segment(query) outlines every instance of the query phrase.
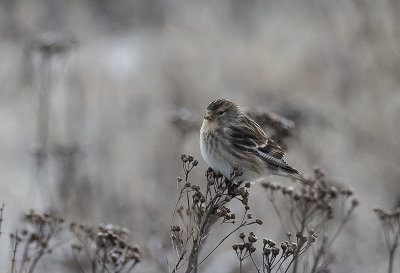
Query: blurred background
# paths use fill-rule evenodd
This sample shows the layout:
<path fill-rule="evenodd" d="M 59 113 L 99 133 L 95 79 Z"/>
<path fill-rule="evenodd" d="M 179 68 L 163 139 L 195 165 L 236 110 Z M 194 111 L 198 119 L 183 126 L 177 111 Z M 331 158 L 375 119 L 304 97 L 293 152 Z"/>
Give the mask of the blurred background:
<path fill-rule="evenodd" d="M 215 98 L 229 98 L 248 110 L 272 111 L 296 122 L 296 133 L 287 142 L 287 161 L 306 174 L 311 174 L 314 167 L 321 167 L 328 176 L 340 184 L 353 189 L 361 204 L 352 220 L 336 243 L 337 256 L 332 266 L 333 272 L 386 272 L 386 250 L 377 219 L 372 210 L 376 205 L 392 209 L 400 199 L 400 1 L 348 0 L 325 1 L 317 0 L 221 0 L 217 1 L 137 0 L 69 0 L 1 0 L 0 5 L 0 201 L 6 205 L 2 230 L 6 235 L 18 226 L 21 215 L 31 208 L 56 211 L 68 219 L 90 224 L 111 223 L 129 227 L 132 239 L 144 250 L 144 260 L 137 268 L 137 272 L 167 272 L 166 260 L 171 254 L 169 231 L 171 215 L 176 196 L 176 176 L 181 175 L 180 153 L 193 154 L 200 162 L 192 179 L 202 183 L 206 166 L 200 155 L 198 143 L 200 126 L 206 106 Z M 265 219 L 274 214 L 258 184 L 250 189 L 256 216 Z M 216 266 L 236 259 L 227 243 L 218 251 L 223 259 L 210 259 L 203 272 L 234 272 Z M 256 231 L 263 237 L 280 233 L 279 222 L 275 220 Z M 2 236 L 1 248 L 0 264 L 9 265 L 10 248 L 7 236 Z M 270 178 L 285 183 L 285 179 Z"/>

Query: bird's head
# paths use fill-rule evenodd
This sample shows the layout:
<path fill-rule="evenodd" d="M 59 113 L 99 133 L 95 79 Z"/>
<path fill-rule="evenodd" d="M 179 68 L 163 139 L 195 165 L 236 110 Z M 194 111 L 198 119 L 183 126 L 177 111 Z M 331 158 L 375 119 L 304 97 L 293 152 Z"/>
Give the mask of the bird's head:
<path fill-rule="evenodd" d="M 217 122 L 221 124 L 229 123 L 230 121 L 235 119 L 242 114 L 238 106 L 233 102 L 229 100 L 225 99 L 217 99 L 210 103 L 204 116 L 204 119 L 210 122 Z"/>

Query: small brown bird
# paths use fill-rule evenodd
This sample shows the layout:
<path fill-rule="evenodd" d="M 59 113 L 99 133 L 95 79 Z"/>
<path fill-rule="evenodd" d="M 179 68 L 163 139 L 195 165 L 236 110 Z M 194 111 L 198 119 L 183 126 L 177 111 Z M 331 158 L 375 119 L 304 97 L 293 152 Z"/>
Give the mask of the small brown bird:
<path fill-rule="evenodd" d="M 283 159 L 285 153 L 279 145 L 272 141 L 257 123 L 243 112 L 240 109 L 234 102 L 224 99 L 217 99 L 210 103 L 205 114 L 200 133 L 200 148 L 202 156 L 212 169 L 229 179 L 234 163 L 239 164 L 243 171 L 242 179 L 249 181 L 254 181 L 270 175 L 291 176 L 297 179 L 301 179 L 297 170 L 286 163 Z"/>

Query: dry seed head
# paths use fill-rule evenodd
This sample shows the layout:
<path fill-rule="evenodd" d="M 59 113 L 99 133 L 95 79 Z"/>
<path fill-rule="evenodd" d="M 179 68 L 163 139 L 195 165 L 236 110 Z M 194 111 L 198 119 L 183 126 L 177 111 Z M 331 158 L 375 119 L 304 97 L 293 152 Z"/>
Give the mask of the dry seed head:
<path fill-rule="evenodd" d="M 301 246 L 303 244 L 306 242 L 307 242 L 307 237 L 303 236 L 301 237 L 300 237 L 299 241 Z"/>
<path fill-rule="evenodd" d="M 260 219 L 258 218 L 257 217 L 256 222 L 258 225 L 262 225 L 263 223 L 264 222 Z"/>
<path fill-rule="evenodd" d="M 81 246 L 76 244 L 74 244 L 70 247 L 74 250 L 77 251 L 81 251 Z"/>
<path fill-rule="evenodd" d="M 359 205 L 360 203 L 358 199 L 354 198 L 352 201 L 352 206 L 355 207 Z"/>
<path fill-rule="evenodd" d="M 240 168 L 239 170 L 235 170 L 234 173 L 235 176 L 238 177 L 242 176 L 243 174 L 243 172 Z"/>
<path fill-rule="evenodd" d="M 239 235 L 239 238 L 244 239 L 245 237 L 245 235 L 242 231 Z"/>
<path fill-rule="evenodd" d="M 111 259 L 114 264 L 118 261 L 119 256 L 117 254 L 113 253 L 111 256 Z"/>
<path fill-rule="evenodd" d="M 188 159 L 187 155 L 183 154 L 181 154 L 181 160 L 186 163 L 188 160 Z"/>
<path fill-rule="evenodd" d="M 261 184 L 263 185 L 262 186 L 267 189 L 270 187 L 270 183 L 269 182 L 265 182 Z"/>
<path fill-rule="evenodd" d="M 329 193 L 328 193 L 332 198 L 336 198 L 337 194 L 338 196 L 339 191 L 336 187 L 332 186 L 330 186 Z"/>
<path fill-rule="evenodd" d="M 267 256 L 270 255 L 271 251 L 269 248 L 264 248 L 263 253 L 266 257 Z"/>
<path fill-rule="evenodd" d="M 280 251 L 278 248 L 274 247 L 271 249 L 273 255 L 275 256 L 279 255 L 279 251 Z"/>
<path fill-rule="evenodd" d="M 347 191 L 347 196 L 352 196 L 353 195 L 353 191 L 349 189 Z"/>
<path fill-rule="evenodd" d="M 179 232 L 181 229 L 179 225 L 175 225 L 171 227 L 171 230 L 174 231 Z"/>
<path fill-rule="evenodd" d="M 248 237 L 248 241 L 251 243 L 255 243 L 257 241 L 257 237 L 254 235 L 249 235 Z"/>
<path fill-rule="evenodd" d="M 308 241 L 310 245 L 312 243 L 315 242 L 316 238 L 316 237 L 313 233 L 313 235 L 311 235 L 308 237 Z"/>

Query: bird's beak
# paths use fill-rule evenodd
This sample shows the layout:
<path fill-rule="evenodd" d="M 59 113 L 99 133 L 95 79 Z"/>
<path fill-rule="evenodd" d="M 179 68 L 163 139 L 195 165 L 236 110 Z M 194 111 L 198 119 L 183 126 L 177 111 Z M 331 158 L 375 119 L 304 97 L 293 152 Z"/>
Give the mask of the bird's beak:
<path fill-rule="evenodd" d="M 212 119 L 212 115 L 211 111 L 207 111 L 205 115 L 204 114 L 204 119 L 211 120 Z"/>

